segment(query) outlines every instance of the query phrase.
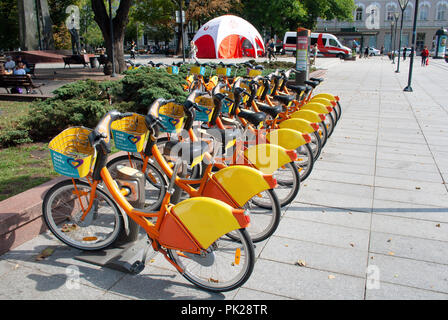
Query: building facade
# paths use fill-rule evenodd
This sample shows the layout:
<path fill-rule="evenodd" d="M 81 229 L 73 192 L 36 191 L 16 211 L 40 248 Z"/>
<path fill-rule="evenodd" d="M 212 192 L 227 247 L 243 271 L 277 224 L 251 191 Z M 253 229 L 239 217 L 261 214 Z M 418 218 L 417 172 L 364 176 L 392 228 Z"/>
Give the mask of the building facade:
<path fill-rule="evenodd" d="M 316 31 L 331 33 L 337 36 L 345 46 L 353 47 L 357 43 L 364 47 L 369 46 L 374 47 L 379 49 L 383 47 L 386 53 L 393 48 L 398 49 L 400 26 L 402 16 L 400 6 L 397 0 L 393 1 L 389 0 L 378 0 L 374 1 L 366 0 L 355 0 L 356 9 L 353 13 L 353 22 L 341 22 L 336 20 L 330 21 L 318 20 Z M 434 46 L 436 32 L 441 28 L 448 26 L 448 1 L 444 0 L 424 0 L 419 2 L 417 19 L 416 46 L 417 52 L 421 51 L 425 45 L 431 50 Z M 413 22 L 415 10 L 415 0 L 410 0 L 403 14 L 403 25 L 401 41 L 401 47 L 411 47 Z M 400 13 L 396 23 L 395 13 Z"/>

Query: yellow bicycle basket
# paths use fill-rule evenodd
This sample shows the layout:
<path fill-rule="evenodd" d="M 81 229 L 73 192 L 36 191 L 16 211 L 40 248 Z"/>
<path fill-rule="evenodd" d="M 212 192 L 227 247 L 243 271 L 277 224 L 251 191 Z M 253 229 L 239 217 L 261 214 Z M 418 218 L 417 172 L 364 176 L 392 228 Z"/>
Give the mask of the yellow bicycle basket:
<path fill-rule="evenodd" d="M 172 133 L 175 132 L 179 132 L 182 128 L 183 123 L 185 115 L 183 106 L 170 101 L 169 103 L 163 105 L 159 107 L 158 112 L 158 117 L 162 122 L 165 128 L 165 129 L 161 128 L 160 130 L 164 132 L 168 132 Z"/>
<path fill-rule="evenodd" d="M 115 145 L 117 149 L 129 152 L 141 152 L 143 148 L 145 140 L 147 136 L 147 129 L 144 116 L 138 114 L 134 114 L 133 116 L 123 118 L 123 119 L 112 122 L 111 127 L 112 134 L 114 141 Z"/>
<path fill-rule="evenodd" d="M 93 130 L 83 127 L 72 127 L 63 131 L 50 141 L 49 146 L 54 169 L 58 173 L 65 176 L 76 178 L 80 178 L 84 177 L 89 173 L 91 166 L 94 162 L 94 149 L 91 145 L 88 139 L 88 135 Z"/>

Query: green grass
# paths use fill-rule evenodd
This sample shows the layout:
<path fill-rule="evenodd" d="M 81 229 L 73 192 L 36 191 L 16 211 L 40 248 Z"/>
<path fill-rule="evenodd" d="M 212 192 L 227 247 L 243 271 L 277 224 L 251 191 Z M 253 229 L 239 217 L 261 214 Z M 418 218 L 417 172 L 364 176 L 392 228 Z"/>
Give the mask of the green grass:
<path fill-rule="evenodd" d="M 1 101 L 0 102 L 0 129 L 13 126 L 18 120 L 22 116 L 26 115 L 28 112 L 30 103 L 28 102 Z"/>
<path fill-rule="evenodd" d="M 49 150 L 46 143 L 32 143 L 14 147 L 0 149 L 0 201 L 8 198 L 37 186 L 58 176 L 58 175 L 53 169 Z"/>
<path fill-rule="evenodd" d="M 37 186 L 45 182 L 54 178 L 59 175 L 53 169 L 49 151 L 46 143 L 30 143 L 14 147 L 0 148 L 0 201 Z M 0 101 L 0 130 L 7 128 L 15 127 L 21 117 L 28 113 L 30 102 L 24 102 Z"/>

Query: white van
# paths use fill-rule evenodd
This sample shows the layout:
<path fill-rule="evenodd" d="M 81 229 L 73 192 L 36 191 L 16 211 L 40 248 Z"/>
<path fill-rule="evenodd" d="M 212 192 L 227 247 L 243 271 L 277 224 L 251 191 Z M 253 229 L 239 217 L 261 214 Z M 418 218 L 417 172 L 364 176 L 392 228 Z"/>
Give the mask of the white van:
<path fill-rule="evenodd" d="M 341 44 L 337 37 L 332 34 L 324 33 L 311 33 L 310 40 L 310 45 L 312 46 L 317 45 L 318 49 L 318 55 L 323 56 L 344 58 L 345 57 L 351 56 L 352 52 L 351 49 Z M 296 50 L 296 42 L 297 32 L 286 32 L 284 38 L 283 44 L 283 48 L 286 53 L 294 53 Z"/>

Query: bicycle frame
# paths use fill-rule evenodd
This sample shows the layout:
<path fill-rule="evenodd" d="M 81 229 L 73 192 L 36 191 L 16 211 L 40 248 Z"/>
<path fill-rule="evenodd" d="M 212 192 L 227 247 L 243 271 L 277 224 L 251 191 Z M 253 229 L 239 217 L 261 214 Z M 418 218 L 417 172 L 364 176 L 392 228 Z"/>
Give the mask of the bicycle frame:
<path fill-rule="evenodd" d="M 248 227 L 250 220 L 242 209 L 235 209 L 218 200 L 200 197 L 188 199 L 176 205 L 170 205 L 170 201 L 174 179 L 170 183 L 169 189 L 163 200 L 160 210 L 156 212 L 144 212 L 133 207 L 127 200 L 125 190 L 120 189 L 112 177 L 106 166 L 108 150 L 110 150 L 107 146 L 110 140 L 110 124 L 113 120 L 109 111 L 100 122 L 94 132 L 97 136 L 106 133 L 95 147 L 97 151 L 97 157 L 93 170 L 89 175 L 87 180 L 91 187 L 89 205 L 85 210 L 82 206 L 83 213 L 81 220 L 83 221 L 91 209 L 99 183 L 103 182 L 116 204 L 123 209 L 127 216 L 136 222 L 139 226 L 143 228 L 152 242 L 152 246 L 155 251 L 160 251 L 165 257 L 180 273 L 184 272 L 174 261 L 170 259 L 166 250 L 160 246 L 170 249 L 179 250 L 195 254 L 200 254 L 222 235 L 236 229 Z M 211 228 L 203 231 L 195 225 L 195 221 L 203 221 L 208 220 Z M 81 194 L 76 186 L 76 182 L 72 179 L 78 199 L 85 194 Z M 157 218 L 156 224 L 151 222 L 146 218 Z M 187 210 L 192 204 L 197 210 Z M 178 164 L 176 164 L 173 173 L 178 171 Z M 213 213 L 218 212 L 222 213 L 216 217 Z M 190 232 L 192 228 L 196 232 Z"/>

